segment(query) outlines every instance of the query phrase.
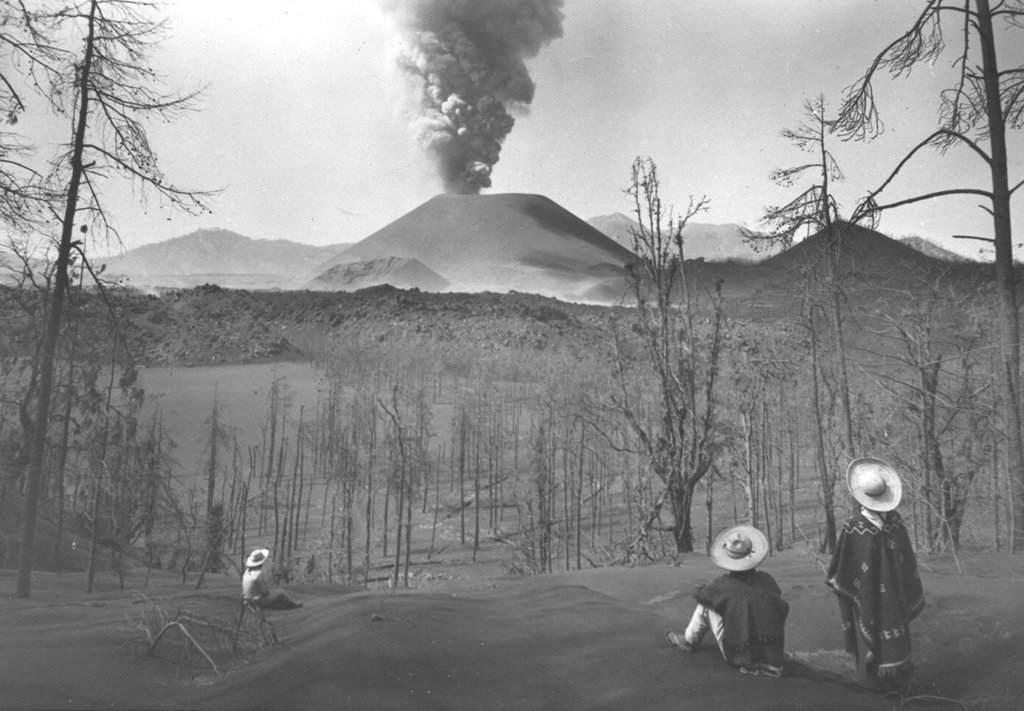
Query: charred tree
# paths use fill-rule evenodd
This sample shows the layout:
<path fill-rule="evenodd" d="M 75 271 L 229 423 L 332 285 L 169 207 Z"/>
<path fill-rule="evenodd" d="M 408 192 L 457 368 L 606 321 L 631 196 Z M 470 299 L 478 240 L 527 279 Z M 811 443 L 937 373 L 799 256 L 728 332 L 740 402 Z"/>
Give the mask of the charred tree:
<path fill-rule="evenodd" d="M 980 238 L 994 245 L 998 308 L 1002 327 L 1002 368 L 1008 402 L 1008 465 L 1015 478 L 1012 489 L 1014 520 L 1012 550 L 1024 548 L 1024 432 L 1022 428 L 1020 362 L 1021 354 L 1017 288 L 1014 266 L 1010 199 L 1024 182 L 1011 183 L 1006 130 L 1024 127 L 1024 66 L 1000 70 L 995 23 L 1000 20 L 1008 31 L 999 38 L 1014 36 L 1024 28 L 1024 6 L 1019 2 L 962 1 L 932 0 L 926 4 L 910 28 L 877 54 L 867 71 L 846 90 L 834 129 L 845 139 L 867 140 L 876 137 L 884 129 L 873 89 L 877 75 L 886 71 L 893 77 L 907 76 L 918 63 L 936 67 L 935 59 L 947 48 L 947 34 L 955 37 L 956 58 L 948 65 L 956 68 L 950 89 L 942 92 L 938 127 L 906 154 L 882 183 L 866 197 L 858 211 L 871 214 L 930 199 L 954 195 L 980 196 L 987 204 L 981 207 L 992 217 L 992 237 Z M 913 160 L 920 151 L 930 147 L 943 152 L 960 148 L 974 153 L 986 166 L 991 177 L 987 187 L 959 187 L 903 197 L 882 204 L 880 195 L 890 189 L 903 167 Z M 954 32 L 944 31 L 943 20 L 951 21 Z"/>
<path fill-rule="evenodd" d="M 651 377 L 656 393 L 655 416 L 650 423 L 642 416 L 635 388 L 628 371 L 632 368 L 621 350 L 621 337 L 615 364 L 616 393 L 611 396 L 610 407 L 626 419 L 653 473 L 665 488 L 647 512 L 633 548 L 643 543 L 666 502 L 673 519 L 669 529 L 678 552 L 693 551 L 691 512 L 695 488 L 714 464 L 718 373 L 723 324 L 720 283 L 714 284 L 709 310 L 698 329 L 699 285 L 688 283 L 685 269 L 683 231 L 689 219 L 707 208 L 707 198 L 691 199 L 685 213 L 677 214 L 662 202 L 657 167 L 653 161 L 637 158 L 632 165 L 631 184 L 626 192 L 632 200 L 638 227 L 632 231 L 633 250 L 638 256 L 627 272 L 629 296 L 636 303 L 630 330 L 638 336 L 639 359 L 650 371 L 638 377 Z"/>
<path fill-rule="evenodd" d="M 39 364 L 39 382 L 25 500 L 25 510 L 16 593 L 21 598 L 30 597 L 35 528 L 53 391 L 54 363 L 59 343 L 73 253 L 85 257 L 81 242 L 75 239 L 76 226 L 81 234 L 91 224 L 116 237 L 97 188 L 100 176 L 119 175 L 160 195 L 173 205 L 189 210 L 202 210 L 205 194 L 178 188 L 164 177 L 143 125 L 146 116 L 168 120 L 188 109 L 197 94 L 164 94 L 154 89 L 155 76 L 149 65 L 149 55 L 161 36 L 162 25 L 145 17 L 153 6 L 132 0 L 93 0 L 40 13 L 34 19 L 49 33 L 46 53 L 29 56 L 32 85 L 43 90 L 56 114 L 71 120 L 71 142 L 55 163 L 55 180 L 59 182 L 62 207 L 53 288 L 50 294 L 44 340 Z M 59 49 L 58 37 L 80 37 L 69 50 Z"/>

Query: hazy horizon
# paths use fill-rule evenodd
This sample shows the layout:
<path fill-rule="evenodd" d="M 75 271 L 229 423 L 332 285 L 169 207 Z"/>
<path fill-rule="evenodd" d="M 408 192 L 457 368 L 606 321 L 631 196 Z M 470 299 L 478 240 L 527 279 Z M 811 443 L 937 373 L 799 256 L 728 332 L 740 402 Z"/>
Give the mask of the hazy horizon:
<path fill-rule="evenodd" d="M 880 3 L 863 0 L 764 2 L 677 0 L 565 0 L 559 24 L 523 45 L 523 65 L 535 90 L 514 96 L 508 108 L 516 122 L 501 144 L 486 193 L 510 192 L 543 194 L 584 219 L 630 210 L 626 189 L 633 158 L 650 157 L 658 164 L 664 200 L 684 208 L 690 196 L 707 196 L 711 206 L 696 221 L 758 228 L 765 206 L 786 201 L 795 194 L 770 182 L 771 171 L 801 163 L 806 155 L 779 134 L 804 121 L 804 102 L 823 94 L 827 111 L 836 111 L 843 89 L 858 79 L 885 45 L 909 27 L 920 11 L 919 3 Z M 358 242 L 443 190 L 435 160 L 427 153 L 415 83 L 399 69 L 398 57 L 422 57 L 403 27 L 402 12 L 445 3 L 300 0 L 286 4 L 254 0 L 171 0 L 163 5 L 169 35 L 155 50 L 152 63 L 171 89 L 204 89 L 197 110 L 170 124 L 151 125 L 150 138 L 168 178 L 184 188 L 223 189 L 206 215 L 190 217 L 138 199 L 129 186 L 111 180 L 106 198 L 126 250 L 215 226 L 258 239 L 281 239 L 316 245 Z M 847 179 L 832 186 L 844 214 L 891 172 L 895 160 L 937 127 L 940 91 L 955 82 L 953 31 L 946 52 L 903 79 L 879 81 L 875 89 L 886 131 L 874 142 L 829 143 Z M 975 199 L 963 196 L 915 204 L 882 214 L 881 231 L 896 237 L 914 234 L 960 254 L 976 256 L 980 243 L 953 239 L 952 235 L 990 235 L 993 223 Z M 886 194 L 899 199 L 926 190 L 985 185 L 986 168 L 970 150 L 952 150 L 946 155 L 922 154 Z M 1024 146 L 1022 131 L 1010 131 L 1011 185 L 1020 179 Z M 1024 63 L 1024 43 L 1001 46 L 1000 63 L 1006 68 Z M 20 128 L 32 131 L 43 110 L 34 106 Z M 558 0 L 537 0 L 536 6 L 558 9 Z M 51 132 L 55 142 L 65 138 L 63 125 Z M 1012 217 L 1024 224 L 1019 200 Z M 37 139 L 43 158 L 49 147 Z"/>

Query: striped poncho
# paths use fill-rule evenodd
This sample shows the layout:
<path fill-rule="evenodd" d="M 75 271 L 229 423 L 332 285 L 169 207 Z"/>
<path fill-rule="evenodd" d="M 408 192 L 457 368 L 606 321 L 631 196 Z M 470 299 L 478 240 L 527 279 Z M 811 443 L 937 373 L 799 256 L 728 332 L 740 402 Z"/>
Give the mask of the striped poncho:
<path fill-rule="evenodd" d="M 922 583 L 913 549 L 902 519 L 895 510 L 882 515 L 882 529 L 878 528 L 862 513 L 847 520 L 839 536 L 825 582 L 837 593 L 843 623 L 846 649 L 856 657 L 859 675 L 869 677 L 892 676 L 911 667 L 911 643 L 908 624 L 923 610 L 925 604 Z"/>
<path fill-rule="evenodd" d="M 784 661 L 784 632 L 789 606 L 782 598 L 779 586 L 769 573 L 753 570 L 735 571 L 719 577 L 696 592 L 695 598 L 699 603 L 709 606 L 721 615 L 723 621 L 722 650 L 727 661 L 736 667 L 753 668 L 763 665 L 781 669 Z"/>

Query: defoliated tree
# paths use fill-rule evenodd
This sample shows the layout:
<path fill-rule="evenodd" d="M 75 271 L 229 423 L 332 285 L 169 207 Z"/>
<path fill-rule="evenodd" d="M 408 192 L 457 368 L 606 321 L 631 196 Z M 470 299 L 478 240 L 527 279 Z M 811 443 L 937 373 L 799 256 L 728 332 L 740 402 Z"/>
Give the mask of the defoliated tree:
<path fill-rule="evenodd" d="M 671 533 L 678 552 L 693 551 L 691 508 L 695 487 L 712 467 L 718 436 L 716 415 L 719 362 L 722 339 L 721 285 L 716 283 L 708 318 L 698 319 L 697 286 L 686 282 L 683 230 L 688 220 L 706 208 L 707 199 L 691 200 L 686 212 L 678 215 L 660 199 L 660 181 L 654 161 L 637 158 L 633 164 L 629 193 L 638 225 L 632 231 L 633 249 L 639 259 L 630 265 L 627 278 L 629 294 L 636 304 L 632 329 L 639 337 L 642 355 L 636 359 L 651 370 L 656 391 L 652 414 L 648 418 L 627 377 L 628 359 L 620 355 L 616 360 L 617 393 L 611 399 L 612 408 L 625 418 L 639 444 L 640 452 L 664 487 L 640 527 L 640 532 L 627 555 L 638 554 L 666 502 L 673 517 Z"/>
<path fill-rule="evenodd" d="M 805 120 L 796 129 L 784 129 L 781 135 L 799 149 L 813 156 L 813 161 L 773 171 L 771 179 L 782 188 L 790 188 L 807 179 L 811 182 L 785 205 L 767 207 L 762 221 L 770 230 L 765 234 L 750 233 L 748 237 L 755 246 L 762 241 L 788 248 L 798 234 L 822 234 L 824 240 L 817 264 L 804 264 L 803 297 L 803 324 L 813 332 L 823 320 L 828 326 L 831 334 L 834 369 L 843 421 L 841 431 L 844 454 L 851 460 L 856 456 L 850 386 L 844 339 L 843 302 L 843 286 L 849 275 L 843 272 L 843 248 L 849 223 L 840 219 L 838 204 L 831 189 L 833 182 L 844 180 L 843 172 L 827 144 L 831 123 L 826 119 L 824 98 L 820 95 L 813 101 L 804 101 Z M 818 464 L 826 515 L 826 530 L 823 546 L 826 551 L 833 550 L 836 539 L 833 502 L 836 463 L 828 461 L 825 455 L 823 422 L 820 413 L 817 418 Z M 814 368 L 814 409 L 819 410 L 818 371 Z M 812 343 L 816 350 L 818 336 L 815 331 Z M 827 318 L 815 318 L 819 313 Z"/>
<path fill-rule="evenodd" d="M 982 207 L 992 216 L 995 269 L 1003 334 L 1003 368 L 1010 408 L 1008 428 L 1009 465 L 1016 478 L 1013 490 L 1014 521 L 1013 543 L 1014 551 L 1024 546 L 1024 440 L 1022 436 L 1020 365 L 1020 331 L 1012 251 L 1011 198 L 1024 182 L 1010 183 L 1006 130 L 1024 127 L 1024 66 L 1000 70 L 995 23 L 1006 24 L 1005 43 L 1021 40 L 1014 30 L 1024 29 L 1024 2 L 1020 0 L 998 0 L 993 6 L 989 0 L 928 0 L 912 26 L 879 53 L 863 76 L 846 90 L 834 129 L 845 139 L 870 139 L 882 132 L 883 126 L 875 99 L 874 82 L 878 74 L 886 72 L 896 78 L 908 75 L 916 65 L 925 64 L 933 71 L 938 57 L 947 47 L 947 39 L 955 43 L 957 54 L 950 66 L 956 68 L 951 87 L 942 93 L 939 128 L 923 139 L 897 163 L 891 174 L 864 201 L 862 209 L 876 212 L 942 196 L 971 195 L 982 197 L 989 204 Z M 880 202 L 880 195 L 892 186 L 901 169 L 927 146 L 944 152 L 954 148 L 970 150 L 989 168 L 990 184 L 985 188 L 961 187 L 905 197 L 886 203 Z M 947 19 L 952 27 L 942 26 Z"/>
<path fill-rule="evenodd" d="M 82 235 L 90 226 L 114 238 L 117 234 L 101 196 L 102 185 L 109 177 L 120 177 L 153 192 L 170 205 L 189 211 L 202 211 L 207 193 L 178 188 L 164 176 L 144 126 L 147 119 L 171 120 L 190 108 L 197 94 L 165 93 L 160 89 L 161 79 L 149 66 L 149 56 L 163 35 L 164 25 L 148 18 L 157 6 L 144 0 L 88 0 L 28 11 L 34 42 L 23 46 L 22 70 L 29 86 L 45 95 L 54 114 L 70 121 L 70 141 L 52 162 L 50 178 L 60 197 L 54 210 L 60 226 L 53 283 L 39 363 L 39 384 L 26 487 L 25 508 L 16 595 L 23 598 L 30 596 L 35 526 L 53 389 L 54 359 L 58 349 L 70 268 L 75 254 L 86 261 L 82 240 L 75 238 L 76 228 Z"/>
<path fill-rule="evenodd" d="M 30 165 L 31 146 L 14 128 L 26 110 L 24 93 L 30 89 L 21 90 L 17 68 L 33 62 L 37 58 L 47 55 L 48 43 L 36 25 L 36 16 L 17 0 L 0 0 L 0 222 L 13 233 L 24 233 L 39 225 L 47 214 L 46 207 L 54 197 L 45 184 L 44 175 Z M 13 251 L 19 251 L 13 235 L 8 233 L 9 246 Z"/>
<path fill-rule="evenodd" d="M 775 169 L 770 176 L 774 183 L 784 188 L 791 188 L 808 175 L 813 182 L 783 206 L 767 206 L 762 222 L 771 230 L 766 234 L 750 235 L 773 245 L 790 246 L 795 236 L 802 233 L 812 234 L 822 230 L 829 230 L 840 220 L 838 204 L 831 189 L 832 183 L 843 180 L 844 174 L 827 144 L 829 123 L 825 116 L 825 102 L 820 94 L 814 101 L 804 100 L 804 120 L 794 129 L 783 129 L 780 135 L 800 150 L 813 155 L 813 160 L 792 167 Z"/>

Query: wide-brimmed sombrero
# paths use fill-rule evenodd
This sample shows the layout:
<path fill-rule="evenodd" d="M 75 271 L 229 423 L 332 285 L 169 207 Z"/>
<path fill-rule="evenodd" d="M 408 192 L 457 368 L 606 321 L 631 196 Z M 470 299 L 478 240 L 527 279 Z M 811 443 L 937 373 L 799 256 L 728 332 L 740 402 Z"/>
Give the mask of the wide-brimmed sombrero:
<path fill-rule="evenodd" d="M 269 549 L 262 548 L 264 549 L 255 549 L 250 553 L 245 562 L 245 567 L 250 568 L 261 567 L 269 556 Z"/>
<path fill-rule="evenodd" d="M 753 526 L 741 524 L 723 530 L 715 537 L 711 550 L 711 557 L 714 563 L 719 567 L 729 571 L 743 571 L 752 569 L 761 563 L 768 553 L 768 541 L 764 534 Z"/>
<path fill-rule="evenodd" d="M 874 511 L 885 512 L 895 509 L 901 500 L 902 492 L 902 482 L 897 472 L 884 461 L 873 458 L 859 458 L 850 463 L 847 473 L 847 485 L 854 499 L 863 506 Z"/>

